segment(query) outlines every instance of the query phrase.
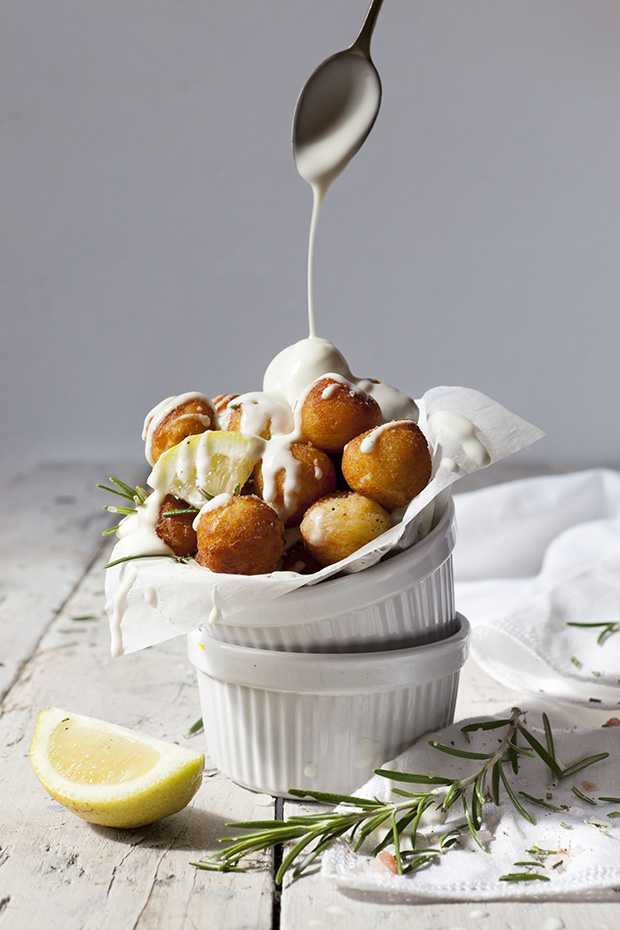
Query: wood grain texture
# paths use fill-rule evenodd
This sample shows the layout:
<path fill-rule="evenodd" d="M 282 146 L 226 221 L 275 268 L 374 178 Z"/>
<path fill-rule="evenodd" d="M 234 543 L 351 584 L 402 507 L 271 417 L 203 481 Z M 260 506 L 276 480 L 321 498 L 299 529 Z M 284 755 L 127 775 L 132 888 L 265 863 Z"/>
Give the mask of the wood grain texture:
<path fill-rule="evenodd" d="M 199 871 L 189 864 L 214 850 L 228 820 L 271 817 L 274 801 L 237 787 L 208 764 L 203 786 L 192 804 L 182 812 L 149 827 L 127 831 L 92 826 L 72 815 L 48 796 L 31 769 L 28 752 L 38 711 L 51 705 L 117 722 L 157 737 L 203 749 L 202 734 L 186 740 L 186 734 L 200 714 L 195 674 L 187 659 L 184 638 L 120 659 L 111 659 L 103 596 L 104 566 L 111 544 L 108 540 L 93 562 L 93 553 L 101 549 L 99 514 L 93 519 L 83 503 L 60 528 L 53 512 L 39 539 L 39 559 L 50 563 L 34 585 L 31 578 L 22 600 L 28 610 L 38 607 L 37 635 L 11 637 L 11 668 L 22 668 L 2 704 L 0 728 L 0 928 L 61 928 L 65 930 L 118 930 L 122 928 L 189 928 L 203 926 L 207 913 L 212 926 L 271 928 L 273 883 L 270 855 L 263 856 L 257 868 L 245 873 L 216 874 Z M 16 625 L 25 613 L 19 605 L 19 585 L 14 585 L 5 617 Z M 47 491 L 56 490 L 58 476 L 55 472 Z M 53 553 L 55 533 L 59 532 L 58 553 Z M 44 481 L 39 474 L 40 493 L 44 496 Z M 54 591 L 42 589 L 56 579 Z M 79 550 L 78 565 L 69 564 Z"/>
<path fill-rule="evenodd" d="M 4 695 L 0 731 L 0 930 L 28 930 L 32 927 L 68 930 L 187 930 L 209 926 L 222 930 L 299 930 L 334 928 L 367 930 L 530 930 L 619 930 L 620 903 L 542 903 L 518 902 L 409 904 L 400 899 L 342 891 L 321 876 L 318 867 L 274 896 L 272 855 L 261 855 L 248 872 L 223 874 L 198 871 L 190 863 L 215 849 L 230 820 L 267 819 L 274 815 L 274 800 L 239 788 L 208 763 L 203 785 L 189 808 L 152 826 L 126 832 L 87 825 L 48 797 L 31 770 L 28 753 L 37 713 L 50 704 L 134 727 L 147 734 L 202 749 L 202 735 L 185 736 L 200 713 L 196 681 L 181 638 L 116 660 L 111 658 L 103 594 L 104 565 L 112 544 L 99 536 L 107 521 L 94 485 L 108 474 L 107 466 L 44 467 L 16 482 L 0 506 L 0 549 L 3 559 L 3 600 L 0 606 Z M 456 719 L 493 713 L 524 702 L 524 696 L 502 687 L 470 661 L 463 670 Z M 577 720 L 575 710 L 558 711 L 559 718 L 599 727 L 603 712 L 585 709 L 585 718 Z M 285 812 L 305 810 L 304 805 L 287 802 Z"/>

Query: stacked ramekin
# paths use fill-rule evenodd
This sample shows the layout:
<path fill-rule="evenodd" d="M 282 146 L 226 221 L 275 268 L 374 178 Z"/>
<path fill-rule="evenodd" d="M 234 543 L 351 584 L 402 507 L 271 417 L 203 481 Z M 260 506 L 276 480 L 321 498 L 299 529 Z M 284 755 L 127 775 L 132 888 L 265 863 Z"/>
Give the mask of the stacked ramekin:
<path fill-rule="evenodd" d="M 468 655 L 469 623 L 455 611 L 452 558 L 456 535 L 453 503 L 450 499 L 428 534 L 414 546 L 360 572 L 309 585 L 253 610 L 242 611 L 189 635 L 189 656 L 197 671 L 203 720 L 209 754 L 217 766 L 236 782 L 254 790 L 285 797 L 290 789 L 350 793 L 366 781 L 374 769 L 393 758 L 423 733 L 448 725 L 453 719 L 460 670 Z"/>

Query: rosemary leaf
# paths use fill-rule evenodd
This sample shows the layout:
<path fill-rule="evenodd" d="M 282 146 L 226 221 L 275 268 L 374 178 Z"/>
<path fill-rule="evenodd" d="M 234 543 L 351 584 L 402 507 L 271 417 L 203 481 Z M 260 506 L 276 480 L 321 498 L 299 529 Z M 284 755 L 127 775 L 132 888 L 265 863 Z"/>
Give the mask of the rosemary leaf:
<path fill-rule="evenodd" d="M 518 754 L 520 748 L 517 743 L 518 735 L 518 727 L 509 739 L 508 746 L 508 756 L 514 775 L 518 774 L 519 767 Z"/>
<path fill-rule="evenodd" d="M 461 732 L 466 733 L 470 733 L 479 730 L 488 730 L 501 728 L 510 725 L 511 721 L 512 720 L 503 718 L 504 719 L 497 719 L 469 724 L 461 727 Z"/>
<path fill-rule="evenodd" d="M 448 754 L 463 758 L 474 759 L 490 759 L 493 755 L 493 753 L 482 753 L 458 749 L 454 747 L 444 745 L 433 740 L 429 741 L 430 746 L 438 750 Z"/>
<path fill-rule="evenodd" d="M 189 729 L 186 735 L 186 737 L 192 736 L 200 732 L 204 729 L 202 717 L 197 719 Z"/>
<path fill-rule="evenodd" d="M 499 878 L 499 881 L 509 881 L 514 882 L 539 880 L 544 881 L 550 881 L 549 877 L 538 873 L 526 872 L 521 873 L 511 873 L 504 875 Z"/>
<path fill-rule="evenodd" d="M 565 768 L 562 773 L 561 778 L 566 778 L 571 776 L 597 762 L 609 757 L 609 753 L 604 752 L 583 759 Z"/>
<path fill-rule="evenodd" d="M 549 720 L 547 714 L 543 712 L 542 719 L 547 747 L 549 753 L 555 760 L 555 752 L 554 745 L 553 736 Z"/>
<path fill-rule="evenodd" d="M 500 802 L 500 778 L 501 760 L 496 762 L 492 769 L 491 791 L 493 803 L 499 808 Z"/>
<path fill-rule="evenodd" d="M 195 514 L 200 513 L 198 509 L 194 507 L 180 508 L 180 509 L 164 511 L 162 516 L 166 518 L 168 517 L 182 515 Z"/>
<path fill-rule="evenodd" d="M 115 534 L 118 530 L 120 525 L 116 525 L 116 526 L 109 528 L 104 531 L 103 530 L 102 536 L 106 536 Z"/>
<path fill-rule="evenodd" d="M 590 797 L 586 795 L 575 786 L 572 786 L 571 789 L 572 793 L 581 800 L 591 805 L 595 806 L 597 805 L 597 801 Z"/>
<path fill-rule="evenodd" d="M 375 769 L 373 773 L 394 781 L 398 781 L 432 785 L 448 785 L 452 784 L 453 780 L 436 776 L 431 776 L 414 774 L 383 769 Z"/>
<path fill-rule="evenodd" d="M 530 744 L 545 763 L 555 777 L 562 778 L 563 774 L 562 770 L 556 760 L 529 731 L 519 722 L 519 731 Z"/>
<path fill-rule="evenodd" d="M 466 795 L 463 793 L 463 807 L 468 827 L 471 835 L 479 847 L 486 852 L 490 851 L 483 845 L 478 836 L 475 825 L 474 818 L 470 812 L 467 803 Z"/>
<path fill-rule="evenodd" d="M 318 802 L 333 805 L 338 805 L 349 804 L 361 808 L 376 807 L 377 801 L 354 796 L 323 792 L 316 792 L 298 789 L 289 789 L 288 793 L 295 797 L 302 798 L 311 798 Z"/>
<path fill-rule="evenodd" d="M 532 824 L 534 824 L 534 820 L 529 813 L 520 803 L 514 793 L 509 783 L 503 768 L 500 765 L 500 776 L 505 789 L 509 797 L 515 808 L 526 820 Z"/>
<path fill-rule="evenodd" d="M 400 835 L 396 821 L 395 812 L 392 812 L 391 818 L 392 830 L 392 836 L 395 849 L 395 856 L 397 868 L 397 874 L 402 875 L 403 873 L 402 862 L 400 848 Z"/>
<path fill-rule="evenodd" d="M 170 553 L 160 553 L 154 554 L 133 555 L 120 558 L 109 563 L 104 566 L 105 570 L 125 562 L 143 559 L 156 558 L 172 558 L 181 563 L 187 563 L 189 559 L 182 557 L 180 557 Z"/>
<path fill-rule="evenodd" d="M 556 812 L 561 812 L 563 808 L 553 805 L 543 799 L 534 797 L 524 791 L 519 791 L 519 794 L 524 797 L 531 802 L 538 805 Z"/>
<path fill-rule="evenodd" d="M 97 487 L 115 495 L 120 496 L 126 499 L 133 501 L 134 497 L 133 493 L 129 487 L 128 489 L 129 493 L 118 490 L 115 488 L 111 488 L 105 485 L 101 484 L 97 484 Z M 108 479 L 112 481 L 114 479 Z"/>

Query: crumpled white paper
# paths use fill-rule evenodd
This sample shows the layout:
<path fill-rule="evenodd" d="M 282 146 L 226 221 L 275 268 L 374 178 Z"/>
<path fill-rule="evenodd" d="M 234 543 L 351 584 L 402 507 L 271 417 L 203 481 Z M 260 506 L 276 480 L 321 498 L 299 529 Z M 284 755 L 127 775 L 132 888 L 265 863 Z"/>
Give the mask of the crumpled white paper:
<path fill-rule="evenodd" d="M 270 575 L 247 576 L 215 574 L 195 563 L 181 564 L 167 558 L 127 562 L 106 571 L 107 610 L 110 617 L 120 617 L 123 652 L 132 652 L 198 628 L 211 621 L 222 622 L 239 611 L 262 604 L 304 585 L 315 584 L 338 573 L 359 571 L 375 563 L 389 551 L 412 545 L 428 527 L 435 501 L 448 494 L 450 487 L 461 477 L 481 468 L 465 451 L 461 443 L 451 435 L 438 433 L 433 453 L 433 476 L 429 484 L 408 506 L 402 520 L 376 540 L 340 562 L 310 576 L 304 576 L 291 572 L 277 572 Z M 428 435 L 430 418 L 438 411 L 451 411 L 471 420 L 492 464 L 530 445 L 543 436 L 541 431 L 478 391 L 460 387 L 436 387 L 426 392 L 418 404 L 420 411 L 420 428 Z M 111 562 L 125 555 L 124 541 L 120 540 L 112 551 Z"/>
<path fill-rule="evenodd" d="M 599 797 L 620 797 L 620 727 L 606 727 L 593 730 L 555 730 L 551 713 L 555 753 L 564 768 L 584 757 L 607 751 L 610 757 L 556 783 L 541 758 L 520 757 L 519 774 L 514 776 L 509 763 L 504 767 L 512 787 L 561 808 L 558 812 L 533 804 L 517 794 L 536 822 L 532 825 L 517 813 L 502 787 L 499 809 L 490 803 L 484 804 L 481 837 L 489 852 L 483 852 L 470 837 L 464 847 L 453 847 L 430 865 L 408 875 L 396 876 L 378 860 L 354 852 L 345 840 L 325 851 L 321 872 L 344 888 L 385 893 L 418 902 L 434 899 L 475 901 L 507 899 L 568 900 L 620 900 L 620 819 L 608 816 L 620 808 L 620 803 L 604 802 Z M 468 720 L 425 736 L 390 765 L 390 769 L 459 779 L 479 770 L 481 762 L 447 755 L 428 745 L 429 738 L 470 751 L 493 752 L 504 730 L 476 731 L 468 744 L 460 729 Z M 528 871 L 515 862 L 534 861 L 541 860 L 535 871 L 549 879 L 520 882 L 500 881 L 502 875 Z M 386 797 L 386 779 L 376 775 L 356 793 L 363 797 Z M 544 745 L 545 739 L 539 714 L 528 714 L 527 729 Z M 458 802 L 450 810 L 447 823 L 432 829 L 446 831 L 453 820 L 462 820 L 462 807 Z M 595 804 L 579 799 L 572 791 L 573 785 Z M 497 715 L 497 719 L 511 716 L 508 712 Z M 522 736 L 518 745 L 528 746 Z M 401 788 L 415 787 L 400 783 Z"/>
<path fill-rule="evenodd" d="M 606 468 L 582 472 L 527 479 L 455 496 L 459 540 L 454 555 L 456 605 L 472 624 L 472 655 L 492 677 L 515 689 L 544 697 L 620 711 L 620 474 Z M 597 641 L 606 627 L 575 628 L 568 623 L 618 624 L 618 631 L 604 635 L 602 644 Z"/>

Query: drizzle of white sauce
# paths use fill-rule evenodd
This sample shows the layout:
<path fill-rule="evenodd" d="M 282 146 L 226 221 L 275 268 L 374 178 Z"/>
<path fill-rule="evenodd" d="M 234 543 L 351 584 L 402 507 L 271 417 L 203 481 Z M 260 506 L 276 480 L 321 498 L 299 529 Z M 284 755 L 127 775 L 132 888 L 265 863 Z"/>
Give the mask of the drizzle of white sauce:
<path fill-rule="evenodd" d="M 454 473 L 458 472 L 459 468 L 458 464 L 450 457 L 443 457 L 441 460 L 440 465 L 444 467 L 447 470 Z"/>
<path fill-rule="evenodd" d="M 273 507 L 284 523 L 296 508 L 301 465 L 291 451 L 291 444 L 292 440 L 290 436 L 275 436 L 267 443 L 261 465 L 261 470 L 263 482 L 263 499 Z M 278 493 L 277 480 L 278 475 L 282 475 L 282 493 L 281 502 L 276 500 Z"/>
<path fill-rule="evenodd" d="M 126 564 L 121 567 L 119 584 L 114 599 L 112 612 L 110 618 L 111 650 L 112 656 L 116 658 L 122 656 L 124 651 L 121 626 L 122 618 L 127 606 L 126 602 L 129 593 L 137 577 L 137 571 L 133 566 L 129 567 Z"/>
<path fill-rule="evenodd" d="M 417 423 L 419 419 L 419 409 L 416 403 L 412 398 L 395 388 L 383 383 L 368 379 L 356 379 L 356 383 L 359 389 L 363 390 L 377 401 L 382 411 L 385 420 L 409 419 Z"/>
<path fill-rule="evenodd" d="M 144 587 L 143 591 L 143 595 L 146 603 L 153 608 L 157 607 L 158 600 L 158 596 L 156 591 L 153 587 L 149 585 Z"/>
<path fill-rule="evenodd" d="M 312 278 L 315 236 L 320 208 L 328 189 L 358 150 L 374 121 L 381 97 L 381 87 L 377 76 L 370 67 L 361 81 L 359 73 L 359 59 L 351 55 L 336 55 L 327 63 L 323 64 L 318 81 L 316 75 L 313 84 L 313 95 L 316 123 L 302 145 L 298 138 L 295 155 L 295 162 L 298 174 L 311 185 L 313 193 L 313 206 L 310 229 L 308 256 L 308 300 L 309 336 L 315 336 L 313 288 Z M 340 87 L 344 92 L 338 100 L 334 101 L 334 87 Z"/>
<path fill-rule="evenodd" d="M 156 534 L 155 527 L 163 501 L 166 496 L 164 492 L 154 491 L 147 498 L 144 504 L 137 507 L 135 513 L 127 516 L 121 523 L 117 532 L 117 536 L 124 541 L 123 548 L 123 557 L 128 556 L 166 554 L 173 554 L 173 550 Z"/>
<path fill-rule="evenodd" d="M 220 621 L 222 616 L 221 613 L 221 607 L 219 600 L 218 590 L 215 585 L 212 590 L 212 608 L 209 614 L 208 621 L 209 624 L 214 624 Z"/>
<path fill-rule="evenodd" d="M 143 425 L 142 438 L 145 442 L 145 453 L 149 464 L 153 465 L 154 461 L 151 450 L 152 441 L 155 431 L 168 414 L 172 412 L 175 408 L 190 401 L 200 401 L 206 404 L 211 413 L 207 414 L 194 413 L 181 415 L 179 419 L 191 418 L 197 420 L 208 428 L 217 428 L 218 422 L 216 412 L 210 399 L 200 392 L 189 392 L 183 394 L 170 396 L 159 403 L 147 414 Z"/>
<path fill-rule="evenodd" d="M 382 434 L 398 424 L 406 421 L 401 420 L 399 421 L 391 421 L 374 428 L 361 442 L 359 448 L 361 453 L 369 453 L 374 452 L 378 441 Z"/>
<path fill-rule="evenodd" d="M 475 424 L 471 420 L 460 414 L 452 411 L 443 410 L 435 412 L 429 419 L 429 430 L 431 438 L 434 443 L 443 434 L 460 444 L 466 455 L 470 458 L 480 467 L 484 467 L 492 462 L 489 453 L 477 435 Z"/>
<path fill-rule="evenodd" d="M 286 434 L 292 432 L 294 425 L 291 407 L 276 395 L 266 392 L 249 392 L 234 399 L 232 403 L 234 408 L 239 406 L 241 412 L 239 432 L 250 433 L 258 436 L 263 435 L 266 430 L 271 434 Z"/>
<path fill-rule="evenodd" d="M 358 741 L 354 747 L 353 764 L 355 768 L 364 768 L 373 763 L 377 758 L 380 751 L 380 743 L 377 739 L 371 738 L 363 738 Z"/>
<path fill-rule="evenodd" d="M 204 513 L 210 512 L 223 506 L 232 499 L 232 495 L 225 492 L 215 496 L 210 500 L 204 503 L 192 523 L 193 529 L 197 531 L 200 519 Z"/>
<path fill-rule="evenodd" d="M 338 374 L 350 380 L 354 379 L 343 355 L 329 340 L 317 337 L 309 337 L 287 347 L 275 356 L 265 371 L 263 386 L 264 392 L 283 396 L 292 408 L 301 394 L 317 379 L 327 374 Z"/>

